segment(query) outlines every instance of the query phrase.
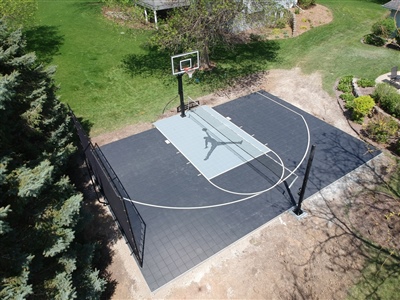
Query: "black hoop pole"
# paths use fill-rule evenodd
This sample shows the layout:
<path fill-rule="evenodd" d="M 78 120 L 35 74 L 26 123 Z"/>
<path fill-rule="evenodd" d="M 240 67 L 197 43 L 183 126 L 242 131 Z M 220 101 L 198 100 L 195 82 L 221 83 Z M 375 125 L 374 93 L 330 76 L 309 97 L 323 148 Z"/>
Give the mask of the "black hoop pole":
<path fill-rule="evenodd" d="M 180 98 L 181 118 L 182 117 L 186 117 L 185 112 L 184 96 L 183 91 L 183 87 L 182 78 L 183 74 L 179 74 L 177 75 L 178 83 L 178 91 Z"/>
<path fill-rule="evenodd" d="M 304 178 L 302 186 L 300 190 L 299 200 L 297 205 L 295 209 L 292 211 L 298 216 L 300 215 L 304 212 L 301 210 L 301 206 L 304 196 L 310 172 L 313 159 L 316 146 L 314 145 L 312 145 L 312 146 L 308 162 Z"/>

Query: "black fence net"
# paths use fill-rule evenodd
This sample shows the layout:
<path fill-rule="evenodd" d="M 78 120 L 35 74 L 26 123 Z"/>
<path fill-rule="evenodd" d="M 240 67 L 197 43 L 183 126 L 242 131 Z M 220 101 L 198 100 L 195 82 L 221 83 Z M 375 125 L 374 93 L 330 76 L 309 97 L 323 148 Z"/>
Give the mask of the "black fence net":
<path fill-rule="evenodd" d="M 97 144 L 93 145 L 83 128 L 71 109 L 70 113 L 79 137 L 83 152 L 85 156 L 86 164 L 94 182 L 98 187 L 102 195 L 106 200 L 109 205 L 122 233 L 130 246 L 140 265 L 143 266 L 144 246 L 146 225 L 140 214 L 133 203 L 129 201 L 125 201 L 124 198 L 131 199 L 118 177 Z"/>

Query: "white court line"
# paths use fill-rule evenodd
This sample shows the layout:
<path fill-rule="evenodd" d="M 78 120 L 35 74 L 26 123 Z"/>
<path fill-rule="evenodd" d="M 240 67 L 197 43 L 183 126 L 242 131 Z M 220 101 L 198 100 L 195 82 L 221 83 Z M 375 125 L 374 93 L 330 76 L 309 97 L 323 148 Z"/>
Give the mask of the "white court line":
<path fill-rule="evenodd" d="M 275 187 L 284 181 L 286 179 L 283 179 L 283 178 L 285 174 L 285 167 L 283 162 L 281 158 L 271 149 L 270 148 L 270 152 L 273 152 L 278 158 L 280 162 L 280 164 L 278 163 L 281 167 L 282 165 L 282 172 L 279 180 L 270 187 L 264 190 L 259 191 L 255 192 L 237 192 L 226 189 L 221 187 L 214 183 L 210 180 L 206 178 L 209 183 L 218 189 L 227 193 L 238 195 L 258 195 L 268 191 Z"/>
<path fill-rule="evenodd" d="M 250 195 L 249 196 L 232 201 L 224 203 L 202 206 L 195 206 L 181 207 L 160 205 L 152 204 L 138 201 L 126 198 L 123 198 L 123 200 L 131 202 L 135 204 L 156 208 L 168 209 L 175 210 L 197 210 L 204 209 L 221 207 L 246 201 L 255 197 L 269 190 L 268 188 L 266 191 L 262 191 L 258 193 Z M 307 134 L 307 145 L 306 150 L 303 157 L 299 163 L 294 170 L 290 172 L 288 176 L 279 182 L 279 184 L 286 180 L 290 176 L 298 169 L 305 159 L 307 154 L 310 147 L 310 131 L 307 123 L 304 117 L 299 113 L 291 109 L 269 97 L 260 93 L 261 92 L 255 92 L 265 98 L 300 116 L 304 123 L 306 128 Z M 216 187 L 212 182 L 208 180 L 210 183 Z"/>
<path fill-rule="evenodd" d="M 237 163 L 228 168 L 226 168 L 222 171 L 211 176 L 202 175 L 209 181 L 236 168 L 245 164 L 249 162 L 254 159 L 256 159 L 261 156 L 271 151 L 271 149 L 262 144 L 256 139 L 252 138 L 252 142 L 248 141 L 243 135 L 251 136 L 245 132 L 234 124 L 230 122 L 227 124 L 224 123 L 222 124 L 231 130 L 239 137 L 246 140 L 250 144 L 261 153 L 256 157 L 251 155 L 241 147 L 237 146 L 244 153 L 252 159 L 247 159 L 244 157 L 232 147 L 228 145 L 225 147 L 235 155 L 241 157 L 241 163 Z M 211 124 L 205 120 L 199 115 L 194 111 L 190 114 L 188 114 L 188 118 L 194 121 L 198 125 L 203 128 L 204 126 L 201 121 L 196 119 L 198 118 L 193 115 L 196 115 L 206 123 L 212 127 L 212 124 Z M 254 143 L 255 142 L 261 144 L 264 148 L 264 150 L 259 149 Z M 236 126 L 238 132 L 231 128 L 230 124 Z M 220 134 L 225 135 L 218 130 L 217 128 L 216 131 L 222 133 Z M 255 194 L 253 193 L 245 193 L 248 194 Z M 218 111 L 214 113 L 219 114 Z M 242 133 L 244 134 L 239 134 L 239 132 Z M 198 170 L 200 168 L 196 167 Z M 222 115 L 219 116 L 223 117 Z"/>
<path fill-rule="evenodd" d="M 285 169 L 289 171 L 289 174 L 283 179 L 278 183 L 280 183 L 284 181 L 290 177 L 292 175 L 296 176 L 296 178 L 291 184 L 291 186 L 298 177 L 295 173 L 300 166 L 302 164 L 306 157 L 310 147 L 310 131 L 307 123 L 305 119 L 301 114 L 286 106 L 265 95 L 264 95 L 259 92 L 255 92 L 258 94 L 265 98 L 266 98 L 275 103 L 288 110 L 293 113 L 298 114 L 296 115 L 300 116 L 303 121 L 306 128 L 307 136 L 307 146 L 303 156 L 299 163 L 294 169 L 293 171 L 292 171 L 287 168 L 286 168 L 281 159 L 273 150 L 268 147 L 278 158 L 282 163 L 281 166 Z M 225 192 L 233 194 L 242 195 L 248 195 L 255 194 L 253 193 L 242 193 L 228 190 L 221 187 L 215 184 L 210 180 L 206 178 L 209 182 L 210 184 L 219 189 Z M 256 194 L 260 194 L 266 192 L 270 190 L 270 188 L 267 189 L 262 191 L 256 192 L 255 193 Z M 236 126 L 236 125 L 232 123 L 232 124 Z M 273 185 L 274 187 L 277 185 Z M 283 173 L 284 175 L 284 170 Z"/>
<path fill-rule="evenodd" d="M 254 134 L 252 135 L 251 135 L 235 124 L 231 121 L 225 122 L 228 120 L 225 117 L 215 110 L 208 106 L 202 106 L 200 107 L 215 119 L 224 125 L 244 140 L 245 140 L 260 152 L 264 153 L 268 153 L 270 149 L 265 145 L 261 143 L 261 142 L 254 138 Z M 202 119 L 206 122 L 212 126 L 210 123 L 194 110 L 193 112 Z"/>
<path fill-rule="evenodd" d="M 293 173 L 297 170 L 305 159 L 307 154 L 310 147 L 310 131 L 307 123 L 303 116 L 299 113 L 288 107 L 282 104 L 267 96 L 260 93 L 261 92 L 255 92 L 258 94 L 263 97 L 268 99 L 273 102 L 279 105 L 296 114 L 300 116 L 302 119 L 306 127 L 307 135 L 307 145 L 306 150 L 304 153 L 304 155 L 299 164 L 295 168 L 292 172 Z"/>

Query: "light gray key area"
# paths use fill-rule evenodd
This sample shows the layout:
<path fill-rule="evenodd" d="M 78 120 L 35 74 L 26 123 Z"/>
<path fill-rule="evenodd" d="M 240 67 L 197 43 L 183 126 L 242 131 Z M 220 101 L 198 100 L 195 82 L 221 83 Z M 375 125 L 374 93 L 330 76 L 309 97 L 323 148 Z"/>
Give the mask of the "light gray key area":
<path fill-rule="evenodd" d="M 175 146 L 203 176 L 210 180 L 215 177 L 239 166 L 269 152 L 270 149 L 242 130 L 210 107 L 205 106 L 201 106 L 186 113 L 187 117 L 183 118 L 178 115 L 158 121 L 154 123 L 155 127 L 165 136 L 167 140 Z"/>

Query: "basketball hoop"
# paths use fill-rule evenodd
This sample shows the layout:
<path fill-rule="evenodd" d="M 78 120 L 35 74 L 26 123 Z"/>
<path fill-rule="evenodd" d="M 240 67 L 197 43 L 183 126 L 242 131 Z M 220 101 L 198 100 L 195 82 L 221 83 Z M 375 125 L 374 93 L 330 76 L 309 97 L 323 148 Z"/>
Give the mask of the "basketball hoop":
<path fill-rule="evenodd" d="M 184 72 L 190 77 L 188 78 L 192 78 L 193 74 L 195 71 L 195 69 L 193 68 L 184 68 Z"/>

